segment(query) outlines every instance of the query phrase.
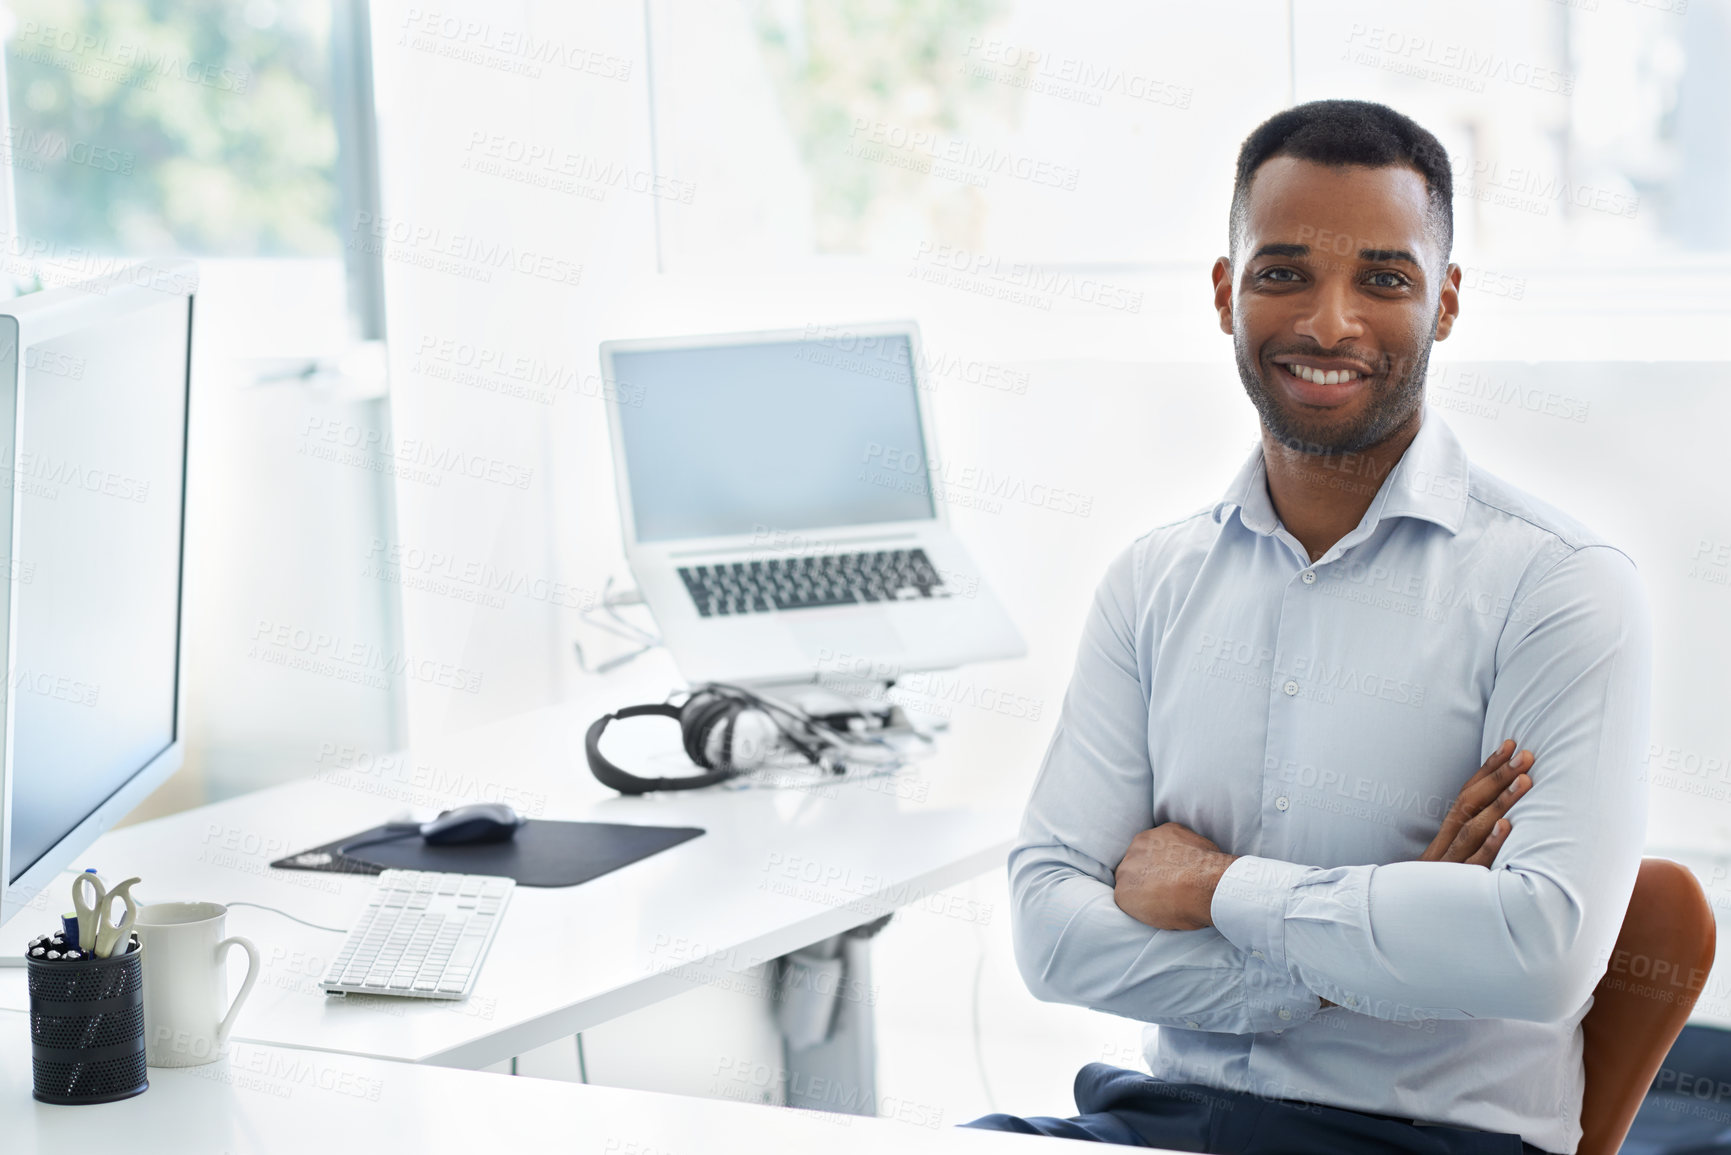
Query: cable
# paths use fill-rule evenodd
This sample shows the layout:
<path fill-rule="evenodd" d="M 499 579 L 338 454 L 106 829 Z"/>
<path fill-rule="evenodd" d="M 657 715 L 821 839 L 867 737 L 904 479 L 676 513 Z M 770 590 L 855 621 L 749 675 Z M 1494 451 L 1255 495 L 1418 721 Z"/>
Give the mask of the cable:
<path fill-rule="evenodd" d="M 230 901 L 224 905 L 232 907 L 237 906 L 250 907 L 276 913 L 293 921 L 312 928 L 333 933 L 348 934 L 348 928 L 335 928 L 313 923 L 275 907 L 247 901 Z"/>
<path fill-rule="evenodd" d="M 607 660 L 593 667 L 590 666 L 580 643 L 573 640 L 574 651 L 580 670 L 586 674 L 602 674 L 627 663 L 655 648 L 646 644 L 628 653 Z"/>
<path fill-rule="evenodd" d="M 977 1070 L 990 1111 L 995 1114 L 998 1109 L 995 1097 L 987 1071 L 983 1044 L 981 1002 L 983 978 L 987 954 L 983 926 L 976 922 L 974 928 L 978 951 L 972 989 L 971 1032 Z M 970 882 L 969 888 L 972 896 L 977 889 L 977 880 Z"/>
<path fill-rule="evenodd" d="M 733 684 L 718 682 L 711 682 L 706 685 L 739 695 L 772 715 L 779 712 L 805 727 L 809 740 L 826 741 L 818 732 L 827 735 L 827 741 L 836 745 L 856 747 L 872 746 L 890 750 L 897 759 L 902 756 L 887 741 L 875 735 L 863 735 L 841 730 L 795 707 Z M 930 745 L 933 740 L 915 731 L 910 731 Z"/>
<path fill-rule="evenodd" d="M 632 661 L 662 644 L 662 639 L 625 618 L 617 612 L 618 605 L 644 605 L 640 592 L 633 590 L 617 593 L 613 592 L 614 578 L 608 575 L 598 604 L 579 610 L 579 619 L 585 624 L 637 644 L 637 649 L 608 659 L 591 667 L 580 642 L 573 640 L 575 655 L 581 671 L 587 674 L 602 674 Z M 591 616 L 599 611 L 611 620 L 599 620 Z"/>
<path fill-rule="evenodd" d="M 610 575 L 604 586 L 600 606 L 603 612 L 613 621 L 628 631 L 637 634 L 646 644 L 657 645 L 661 644 L 660 638 L 625 618 L 616 610 L 619 605 L 644 605 L 641 594 L 635 590 L 616 596 L 612 594 L 612 579 Z"/>
<path fill-rule="evenodd" d="M 717 788 L 724 790 L 795 790 L 810 791 L 855 782 L 891 777 L 906 767 L 906 763 L 897 762 L 867 763 L 873 768 L 857 772 L 850 770 L 817 778 L 809 772 L 795 776 L 788 772 L 806 770 L 812 765 L 803 759 L 789 759 L 782 765 L 764 765 L 719 784 Z"/>

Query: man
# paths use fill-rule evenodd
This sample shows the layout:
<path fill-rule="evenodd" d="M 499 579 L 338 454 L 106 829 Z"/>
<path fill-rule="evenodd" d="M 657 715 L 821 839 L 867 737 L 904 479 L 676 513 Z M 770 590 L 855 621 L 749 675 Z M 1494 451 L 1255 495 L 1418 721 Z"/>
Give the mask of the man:
<path fill-rule="evenodd" d="M 1581 1019 L 1605 968 L 1639 869 L 1647 804 L 1637 768 L 1647 729 L 1651 645 L 1645 599 L 1631 560 L 1578 523 L 1469 463 L 1449 428 L 1422 404 L 1431 342 L 1446 338 L 1458 314 L 1448 157 L 1431 133 L 1380 104 L 1327 100 L 1277 114 L 1246 139 L 1239 157 L 1228 256 L 1214 264 L 1215 307 L 1263 426 L 1262 442 L 1215 506 L 1144 535 L 1115 560 L 1097 591 L 1068 694 L 1010 861 L 1017 960 L 1032 993 L 1156 1024 L 1146 1049 L 1152 1077 L 1092 1063 L 1077 1076 L 1077 1119 L 987 1117 L 971 1125 L 1209 1152 L 1574 1152 L 1583 1090 Z"/>

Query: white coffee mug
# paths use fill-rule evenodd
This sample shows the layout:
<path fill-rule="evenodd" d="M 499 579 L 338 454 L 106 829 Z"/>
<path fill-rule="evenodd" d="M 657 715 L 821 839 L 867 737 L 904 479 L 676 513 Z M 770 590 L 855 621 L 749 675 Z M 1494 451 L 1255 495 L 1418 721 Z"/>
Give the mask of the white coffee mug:
<path fill-rule="evenodd" d="M 259 957 L 254 944 L 241 936 L 223 937 L 227 907 L 213 902 L 159 902 L 140 905 L 134 930 L 140 939 L 147 1066 L 182 1067 L 212 1062 L 221 1057 L 237 1013 L 253 987 L 259 971 Z M 248 956 L 248 972 L 235 999 L 227 1007 L 227 961 L 229 947 L 240 946 Z"/>

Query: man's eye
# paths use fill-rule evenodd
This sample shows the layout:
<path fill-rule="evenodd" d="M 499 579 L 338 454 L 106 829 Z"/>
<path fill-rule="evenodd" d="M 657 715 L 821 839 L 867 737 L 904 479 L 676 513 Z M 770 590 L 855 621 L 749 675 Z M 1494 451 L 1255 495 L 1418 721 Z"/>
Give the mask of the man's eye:
<path fill-rule="evenodd" d="M 1287 283 L 1298 278 L 1296 271 L 1286 267 L 1276 267 L 1262 271 L 1259 275 L 1259 279 L 1277 281 Z"/>
<path fill-rule="evenodd" d="M 1390 271 L 1383 271 L 1371 275 L 1371 280 L 1375 287 L 1392 289 L 1404 287 L 1408 282 L 1406 278 L 1400 274 Z"/>

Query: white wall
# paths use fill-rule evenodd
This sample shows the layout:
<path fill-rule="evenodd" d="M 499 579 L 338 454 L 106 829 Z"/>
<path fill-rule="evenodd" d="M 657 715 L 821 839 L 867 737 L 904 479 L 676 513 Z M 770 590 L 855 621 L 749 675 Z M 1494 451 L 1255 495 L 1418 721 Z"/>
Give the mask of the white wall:
<path fill-rule="evenodd" d="M 583 569 L 570 552 L 574 527 L 557 513 L 553 495 L 564 474 L 588 467 L 571 434 L 601 420 L 596 321 L 627 278 L 653 268 L 650 200 L 630 187 L 648 173 L 641 9 L 634 4 L 563 5 L 469 1 L 429 9 L 397 2 L 374 5 L 374 40 L 383 181 L 382 221 L 345 222 L 345 241 L 384 247 L 404 626 L 410 736 L 418 740 L 538 705 L 554 697 L 570 662 L 569 619 L 587 594 L 572 581 Z"/>
<path fill-rule="evenodd" d="M 335 262 L 202 261 L 193 330 L 184 598 L 183 730 L 187 748 L 186 767 L 130 820 L 308 774 L 327 745 L 389 750 L 395 742 L 393 692 L 387 676 L 361 663 L 334 660 L 336 648 L 374 654 L 392 647 L 391 589 L 363 573 L 365 553 L 389 530 L 379 476 L 352 452 L 320 456 L 325 432 L 362 432 L 380 425 L 380 405 L 291 383 L 260 384 L 259 373 L 336 352 L 343 345 L 342 270 Z"/>

